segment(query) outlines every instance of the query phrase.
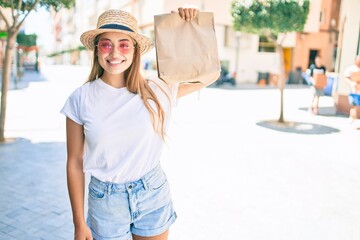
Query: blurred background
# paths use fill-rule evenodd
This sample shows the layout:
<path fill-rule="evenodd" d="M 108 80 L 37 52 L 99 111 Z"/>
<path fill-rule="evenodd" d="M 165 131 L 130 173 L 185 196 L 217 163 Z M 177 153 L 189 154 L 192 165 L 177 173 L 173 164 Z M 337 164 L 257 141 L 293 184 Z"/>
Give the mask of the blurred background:
<path fill-rule="evenodd" d="M 8 88 L 6 123 L 4 125 L 5 111 L 1 110 L 0 132 L 5 132 L 6 139 L 0 145 L 0 239 L 13 240 L 44 240 L 73 239 L 73 224 L 66 184 L 66 154 L 65 117 L 59 112 L 71 92 L 86 81 L 91 65 L 92 53 L 82 47 L 79 38 L 84 31 L 95 28 L 98 16 L 105 10 L 113 8 L 129 11 L 138 19 L 141 32 L 154 39 L 153 16 L 169 12 L 187 4 L 197 5 L 201 11 L 214 12 L 215 28 L 222 69 L 221 76 L 213 85 L 180 99 L 174 109 L 172 123 L 163 156 L 162 163 L 172 187 L 172 195 L 179 218 L 170 232 L 170 239 L 181 240 L 241 239 L 252 240 L 360 240 L 360 134 L 348 119 L 350 107 L 348 97 L 350 89 L 344 78 L 344 70 L 354 63 L 355 56 L 360 53 L 360 0 L 326 0 L 296 1 L 309 3 L 308 12 L 299 15 L 298 19 L 306 17 L 303 30 L 288 32 L 282 44 L 283 54 L 281 58 L 276 46 L 285 34 L 276 34 L 274 42 L 263 35 L 236 30 L 232 13 L 232 0 L 194 0 L 190 1 L 176 0 L 40 0 L 55 5 L 70 3 L 68 8 L 40 7 L 30 12 L 18 30 L 13 42 L 8 41 L 12 16 L 11 3 L 20 1 L 0 1 L 0 71 L 9 81 L 2 81 L 2 107 Z M 322 63 L 326 68 L 327 84 L 320 102 L 319 114 L 313 115 L 308 110 L 312 95 L 307 70 L 317 56 L 321 56 Z M 155 49 L 142 57 L 144 74 L 153 74 L 156 70 Z M 279 123 L 279 91 L 282 69 L 285 73 L 284 106 L 285 122 Z M 242 4 L 265 3 L 268 0 L 242 0 Z M 276 22 L 277 13 L 265 18 Z M 12 47 L 7 58 L 6 51 L 8 45 Z M 273 2 L 290 3 L 295 2 L 275 0 Z M 31 5 L 35 0 L 22 2 Z M 281 11 L 292 13 L 290 8 Z M 290 25 L 281 21 L 279 25 Z"/>

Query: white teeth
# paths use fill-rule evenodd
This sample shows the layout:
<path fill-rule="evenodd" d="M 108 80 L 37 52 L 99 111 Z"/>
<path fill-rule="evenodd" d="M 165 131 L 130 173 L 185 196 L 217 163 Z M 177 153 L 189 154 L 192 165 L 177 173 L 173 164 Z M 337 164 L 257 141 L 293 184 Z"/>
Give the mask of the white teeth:
<path fill-rule="evenodd" d="M 112 62 L 110 60 L 110 64 L 120 64 L 121 62 L 120 61 Z"/>

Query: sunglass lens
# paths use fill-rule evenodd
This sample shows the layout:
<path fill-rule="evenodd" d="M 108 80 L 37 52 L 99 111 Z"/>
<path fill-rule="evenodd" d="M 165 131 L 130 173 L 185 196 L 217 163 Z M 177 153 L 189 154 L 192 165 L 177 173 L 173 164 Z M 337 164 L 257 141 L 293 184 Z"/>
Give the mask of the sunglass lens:
<path fill-rule="evenodd" d="M 111 52 L 112 48 L 112 43 L 108 40 L 103 40 L 99 42 L 98 46 L 99 50 L 103 53 L 107 53 Z"/>
<path fill-rule="evenodd" d="M 127 54 L 130 50 L 132 47 L 133 46 L 129 44 L 131 43 L 125 42 L 121 42 L 118 47 L 119 51 L 123 53 L 123 54 Z"/>

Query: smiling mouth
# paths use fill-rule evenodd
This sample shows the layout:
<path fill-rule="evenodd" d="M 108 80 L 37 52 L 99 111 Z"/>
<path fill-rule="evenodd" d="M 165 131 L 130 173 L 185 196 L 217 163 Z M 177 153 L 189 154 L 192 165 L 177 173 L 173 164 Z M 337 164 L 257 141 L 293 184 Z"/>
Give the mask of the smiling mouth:
<path fill-rule="evenodd" d="M 119 60 L 113 61 L 107 60 L 107 62 L 111 65 L 118 65 L 123 63 L 127 60 L 125 59 L 123 60 Z"/>

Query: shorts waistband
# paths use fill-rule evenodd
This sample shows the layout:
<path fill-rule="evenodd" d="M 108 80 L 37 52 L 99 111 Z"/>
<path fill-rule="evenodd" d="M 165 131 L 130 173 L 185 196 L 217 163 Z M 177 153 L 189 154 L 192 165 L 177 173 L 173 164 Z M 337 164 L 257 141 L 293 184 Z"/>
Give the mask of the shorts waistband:
<path fill-rule="evenodd" d="M 101 189 L 108 189 L 108 191 L 117 192 L 123 192 L 128 191 L 132 189 L 141 188 L 147 189 L 147 180 L 157 172 L 162 169 L 160 164 L 158 164 L 158 165 L 147 173 L 142 177 L 139 179 L 132 182 L 117 184 L 119 183 L 105 182 L 100 180 L 93 176 L 91 176 L 91 184 Z"/>

